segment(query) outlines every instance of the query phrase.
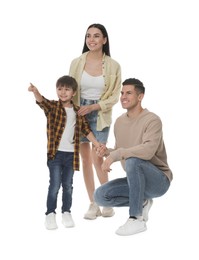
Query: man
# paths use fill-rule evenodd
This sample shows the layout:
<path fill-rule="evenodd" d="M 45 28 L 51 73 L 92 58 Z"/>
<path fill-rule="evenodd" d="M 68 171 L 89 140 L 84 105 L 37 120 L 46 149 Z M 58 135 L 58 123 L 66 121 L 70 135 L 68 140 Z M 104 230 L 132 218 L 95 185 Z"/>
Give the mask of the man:
<path fill-rule="evenodd" d="M 102 166 L 103 173 L 108 173 L 111 169 L 111 164 L 117 161 L 121 161 L 122 166 L 126 173 L 126 177 L 112 180 L 96 189 L 94 196 L 96 203 L 101 206 L 108 207 L 118 207 L 129 206 L 129 217 L 125 224 L 121 226 L 116 230 L 116 234 L 125 236 L 135 234 L 146 230 L 146 223 L 148 219 L 148 213 L 155 197 L 159 197 L 166 193 L 170 186 L 173 176 L 167 162 L 167 156 L 163 139 L 161 119 L 155 114 L 142 107 L 142 102 L 145 92 L 145 88 L 142 82 L 134 78 L 130 78 L 125 80 L 122 84 L 123 85 L 120 99 L 122 107 L 128 111 L 118 117 L 114 125 L 115 145 L 114 149 L 101 148 L 97 149 L 98 156 L 107 156 Z"/>

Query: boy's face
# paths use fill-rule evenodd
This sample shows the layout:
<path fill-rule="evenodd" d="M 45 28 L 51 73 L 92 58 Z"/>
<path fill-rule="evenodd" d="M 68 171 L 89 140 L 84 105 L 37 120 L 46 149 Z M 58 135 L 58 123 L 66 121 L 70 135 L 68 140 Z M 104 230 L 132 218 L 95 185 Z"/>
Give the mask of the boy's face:
<path fill-rule="evenodd" d="M 60 100 L 64 103 L 66 103 L 70 102 L 75 94 L 76 94 L 71 87 L 65 86 L 63 86 L 59 85 L 56 89 L 57 95 Z"/>

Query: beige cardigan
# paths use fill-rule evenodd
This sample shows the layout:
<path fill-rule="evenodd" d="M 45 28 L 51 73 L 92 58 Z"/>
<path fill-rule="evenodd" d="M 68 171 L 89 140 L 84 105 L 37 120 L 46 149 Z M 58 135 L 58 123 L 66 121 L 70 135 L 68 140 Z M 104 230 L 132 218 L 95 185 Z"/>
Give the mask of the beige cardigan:
<path fill-rule="evenodd" d="M 121 89 L 121 68 L 119 64 L 114 60 L 110 57 L 104 54 L 102 62 L 102 70 L 105 84 L 103 92 L 98 103 L 102 109 L 98 111 L 97 130 L 100 131 L 104 128 L 110 126 L 112 122 L 112 106 L 118 102 Z M 80 106 L 80 98 L 81 88 L 80 84 L 82 75 L 86 61 L 86 57 L 88 53 L 87 51 L 80 56 L 72 61 L 70 66 L 69 75 L 73 77 L 77 80 L 78 86 L 78 90 L 76 95 L 74 98 L 74 103 Z"/>

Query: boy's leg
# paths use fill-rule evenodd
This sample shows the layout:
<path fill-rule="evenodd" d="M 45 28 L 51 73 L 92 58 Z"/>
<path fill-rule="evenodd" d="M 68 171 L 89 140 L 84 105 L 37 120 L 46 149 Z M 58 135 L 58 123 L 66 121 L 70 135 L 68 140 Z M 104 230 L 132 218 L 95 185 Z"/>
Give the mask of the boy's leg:
<path fill-rule="evenodd" d="M 47 208 L 46 215 L 53 212 L 54 214 L 57 207 L 57 198 L 61 183 L 61 168 L 59 155 L 57 154 L 54 160 L 48 160 L 47 164 L 49 169 L 50 175 L 48 191 L 47 200 Z"/>
<path fill-rule="evenodd" d="M 73 165 L 73 159 L 74 153 L 72 152 L 64 152 L 63 168 L 62 177 L 62 186 L 63 190 L 62 197 L 62 213 L 67 212 L 71 212 L 72 201 L 73 187 L 73 178 L 74 174 Z"/>

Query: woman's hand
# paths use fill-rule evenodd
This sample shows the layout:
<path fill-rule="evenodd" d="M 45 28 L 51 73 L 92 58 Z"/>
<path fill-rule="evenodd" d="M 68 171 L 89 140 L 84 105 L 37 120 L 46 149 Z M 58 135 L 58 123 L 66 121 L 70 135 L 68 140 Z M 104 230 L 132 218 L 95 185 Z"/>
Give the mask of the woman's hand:
<path fill-rule="evenodd" d="M 79 116 L 83 116 L 92 112 L 93 111 L 98 110 L 96 111 L 101 110 L 100 105 L 98 104 L 93 104 L 89 105 L 81 106 L 79 110 L 78 109 L 78 114 Z"/>
<path fill-rule="evenodd" d="M 83 116 L 92 112 L 93 111 L 92 106 L 93 105 L 84 105 L 86 106 L 81 106 L 79 110 L 78 109 L 78 114 L 79 116 Z"/>

